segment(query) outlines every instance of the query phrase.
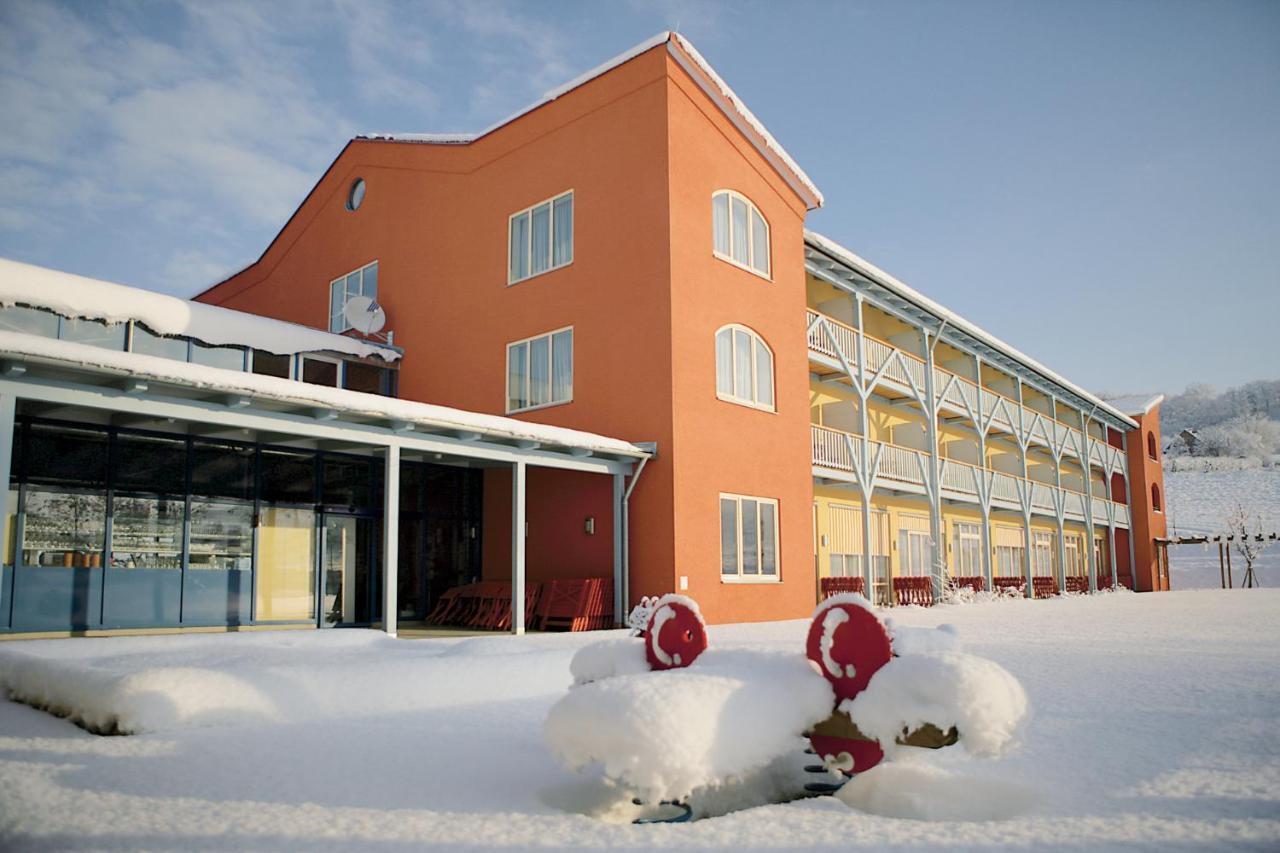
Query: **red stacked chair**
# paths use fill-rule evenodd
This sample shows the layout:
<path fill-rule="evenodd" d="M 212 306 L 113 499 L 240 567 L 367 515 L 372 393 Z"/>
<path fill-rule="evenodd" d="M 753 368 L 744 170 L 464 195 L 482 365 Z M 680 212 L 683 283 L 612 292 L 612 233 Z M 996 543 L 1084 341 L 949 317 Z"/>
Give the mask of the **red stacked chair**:
<path fill-rule="evenodd" d="M 1021 592 L 1025 592 L 1025 580 L 1020 577 L 994 577 L 992 580 L 994 590 L 999 591 L 1010 589 L 1015 589 Z"/>
<path fill-rule="evenodd" d="M 893 588 L 897 605 L 904 606 L 913 604 L 927 607 L 933 605 L 932 578 L 928 577 L 913 577 L 906 576 L 893 578 Z"/>
<path fill-rule="evenodd" d="M 579 631 L 610 627 L 613 620 L 613 585 L 611 577 L 567 580 L 552 580 L 545 583 L 537 607 L 536 625 L 531 626 L 541 630 L 556 630 Z"/>
<path fill-rule="evenodd" d="M 984 591 L 985 587 L 985 582 L 983 576 L 958 576 L 950 578 L 951 585 L 956 588 L 967 588 L 972 589 L 975 593 Z"/>
<path fill-rule="evenodd" d="M 1065 577 L 1066 587 L 1067 593 L 1081 593 L 1088 592 L 1088 578 L 1085 576 L 1076 576 L 1074 575 Z"/>
<path fill-rule="evenodd" d="M 1058 595 L 1058 589 L 1056 579 L 1052 577 L 1044 577 L 1038 576 L 1032 578 L 1034 598 L 1046 598 Z"/>
<path fill-rule="evenodd" d="M 837 594 L 848 593 L 854 593 L 865 594 L 865 579 L 861 577 L 832 576 L 820 578 L 820 587 L 823 600 Z"/>

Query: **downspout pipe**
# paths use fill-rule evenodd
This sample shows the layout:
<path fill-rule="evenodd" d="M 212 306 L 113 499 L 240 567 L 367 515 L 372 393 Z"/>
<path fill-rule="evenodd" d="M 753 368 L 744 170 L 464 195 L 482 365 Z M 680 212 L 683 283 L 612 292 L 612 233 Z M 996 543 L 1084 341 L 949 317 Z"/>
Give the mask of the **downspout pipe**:
<path fill-rule="evenodd" d="M 657 442 L 641 442 L 636 445 L 649 452 L 650 456 L 642 457 L 623 494 L 622 504 L 622 605 L 624 610 L 628 610 L 630 601 L 630 567 L 629 544 L 629 500 L 638 483 L 648 460 L 657 456 Z M 627 613 L 618 614 L 616 618 L 625 626 Z"/>

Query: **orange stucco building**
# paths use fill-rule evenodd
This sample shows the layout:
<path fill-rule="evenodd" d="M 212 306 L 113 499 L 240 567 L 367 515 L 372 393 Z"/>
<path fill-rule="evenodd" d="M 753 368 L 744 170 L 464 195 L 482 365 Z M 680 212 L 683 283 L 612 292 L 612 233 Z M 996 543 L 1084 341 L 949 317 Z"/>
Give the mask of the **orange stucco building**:
<path fill-rule="evenodd" d="M 656 455 L 629 484 L 628 606 L 641 596 L 677 590 L 696 597 L 711 622 L 801 617 L 812 609 L 822 576 L 850 574 L 887 591 L 893 579 L 941 563 L 944 575 L 1037 574 L 1038 529 L 1056 535 L 1056 582 L 1067 587 L 1069 553 L 1078 553 L 1091 586 L 1111 579 L 1153 589 L 1148 541 L 1163 534 L 1163 518 L 1148 505 L 1161 471 L 1136 448 L 1137 422 L 804 228 L 806 213 L 823 202 L 819 191 L 685 39 L 663 33 L 498 126 L 475 136 L 365 136 L 350 141 L 257 262 L 198 296 L 198 301 L 348 334 L 341 307 L 351 295 L 376 295 L 401 358 L 398 397 L 656 444 Z M 610 482 L 575 472 L 533 467 L 528 478 L 528 579 L 609 575 L 613 551 Z M 510 575 L 510 470 L 484 469 L 483 575 Z M 956 565 L 972 516 L 984 550 L 970 566 Z M 1016 519 L 1024 545 L 1001 557 L 1000 520 Z M 924 554 L 906 534 L 921 526 L 929 531 Z M 1140 429 L 1159 430 L 1149 412 Z"/>

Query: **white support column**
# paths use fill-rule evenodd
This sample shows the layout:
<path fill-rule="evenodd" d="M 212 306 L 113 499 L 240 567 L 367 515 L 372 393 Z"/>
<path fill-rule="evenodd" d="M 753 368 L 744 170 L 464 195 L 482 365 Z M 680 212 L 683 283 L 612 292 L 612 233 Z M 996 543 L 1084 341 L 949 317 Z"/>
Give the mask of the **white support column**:
<path fill-rule="evenodd" d="M 1081 410 L 1080 420 L 1082 439 L 1082 452 L 1081 467 L 1083 472 L 1085 497 L 1084 506 L 1084 517 L 1087 544 L 1086 551 L 1088 571 L 1088 587 L 1090 592 L 1095 592 L 1097 588 L 1097 569 L 1093 546 L 1094 532 L 1091 452 L 1093 440 L 1088 431 L 1089 422 L 1093 414 L 1087 415 Z"/>
<path fill-rule="evenodd" d="M 1064 507 L 1065 497 L 1062 484 L 1062 456 L 1059 452 L 1059 448 L 1056 436 L 1056 416 L 1058 408 L 1056 398 L 1051 398 L 1051 405 L 1054 411 L 1055 425 L 1051 449 L 1055 466 L 1055 519 L 1057 531 L 1056 553 L 1057 565 L 1057 577 L 1059 589 L 1065 591 L 1065 528 Z"/>
<path fill-rule="evenodd" d="M 382 551 L 383 561 L 383 619 L 385 632 L 390 636 L 396 636 L 398 617 L 398 560 L 400 477 L 400 449 L 398 445 L 387 446 L 385 453 L 384 488 L 384 512 L 383 527 L 384 539 Z"/>
<path fill-rule="evenodd" d="M 614 624 L 625 627 L 628 616 L 624 599 L 623 517 L 623 500 L 625 492 L 625 474 L 613 474 L 612 510 L 613 514 L 613 602 Z"/>
<path fill-rule="evenodd" d="M 856 382 L 859 400 L 859 423 L 863 438 L 860 444 L 862 473 L 859 484 L 862 500 L 862 530 L 864 591 L 868 600 L 875 604 L 871 509 L 876 471 L 871 470 L 872 455 L 870 442 L 868 405 L 870 390 L 867 386 L 864 304 L 862 294 L 855 294 L 855 316 L 857 328 L 857 373 Z"/>
<path fill-rule="evenodd" d="M 525 625 L 526 533 L 526 462 L 518 461 L 513 464 L 512 483 L 512 577 L 511 589 L 512 633 L 521 636 L 525 631 Z"/>
<path fill-rule="evenodd" d="M 11 540 L 17 535 L 16 522 L 13 529 L 7 529 L 9 513 L 16 511 L 16 507 L 9 506 L 10 490 L 11 464 L 14 437 L 16 398 L 10 394 L 0 395 L 0 543 L 9 538 L 8 544 L 16 549 L 17 543 Z M 0 606 L 8 606 L 4 599 L 4 586 L 0 583 Z M 2 554 L 0 560 L 7 558 L 7 554 Z"/>
<path fill-rule="evenodd" d="M 1116 546 L 1115 537 L 1117 528 L 1114 523 L 1114 514 L 1113 517 L 1113 522 L 1108 529 L 1108 534 L 1111 580 L 1111 587 L 1114 591 L 1118 585 L 1118 571 L 1116 561 Z"/>
<path fill-rule="evenodd" d="M 986 473 L 988 466 L 986 440 L 988 424 L 984 412 L 984 389 L 982 383 L 982 358 L 974 355 L 977 396 L 977 422 L 975 426 L 977 430 L 979 449 L 979 467 L 985 482 L 987 477 Z M 987 591 L 993 591 L 993 567 L 990 516 L 991 503 L 989 493 L 990 489 L 986 488 L 980 498 L 982 502 L 982 570 Z"/>
<path fill-rule="evenodd" d="M 1018 447 L 1022 481 L 1019 488 L 1023 493 L 1021 505 L 1024 533 L 1024 577 L 1026 585 L 1025 595 L 1029 598 L 1034 598 L 1033 568 L 1032 559 L 1033 548 L 1032 533 L 1030 518 L 1031 514 L 1031 487 L 1027 454 L 1028 443 L 1023 416 L 1023 385 L 1020 377 L 1015 377 L 1017 400 L 1016 424 L 1012 424 L 1015 430 L 1016 443 Z"/>
<path fill-rule="evenodd" d="M 939 405 L 936 395 L 936 378 L 934 368 L 934 350 L 938 338 L 926 330 L 920 329 L 924 346 L 926 371 L 925 380 L 925 393 L 926 397 L 925 416 L 927 420 L 926 434 L 929 447 L 929 481 L 927 488 L 930 498 L 930 523 L 933 554 L 930 569 L 933 598 L 940 601 L 944 590 L 945 564 L 944 530 L 941 506 L 941 476 L 939 454 L 939 434 L 937 422 Z"/>

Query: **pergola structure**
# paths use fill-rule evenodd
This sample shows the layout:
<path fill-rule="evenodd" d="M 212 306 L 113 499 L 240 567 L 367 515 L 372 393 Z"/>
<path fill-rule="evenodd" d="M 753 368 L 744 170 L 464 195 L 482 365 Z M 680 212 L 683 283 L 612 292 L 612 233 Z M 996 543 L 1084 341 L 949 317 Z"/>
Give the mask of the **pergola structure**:
<path fill-rule="evenodd" d="M 6 332 L 0 336 L 0 483 L 9 483 L 16 415 L 21 414 L 149 429 L 181 435 L 275 443 L 295 447 L 379 456 L 385 461 L 382 531 L 383 628 L 393 636 L 397 629 L 397 582 L 400 461 L 417 460 L 477 467 L 509 467 L 512 471 L 512 632 L 524 632 L 526 479 L 528 467 L 546 467 L 593 473 L 613 478 L 613 565 L 615 618 L 622 619 L 627 592 L 627 498 L 640 469 L 655 449 L 592 434 L 294 381 L 176 362 L 155 357 Z M 0 519 L 13 512 L 8 487 L 0 490 Z"/>

